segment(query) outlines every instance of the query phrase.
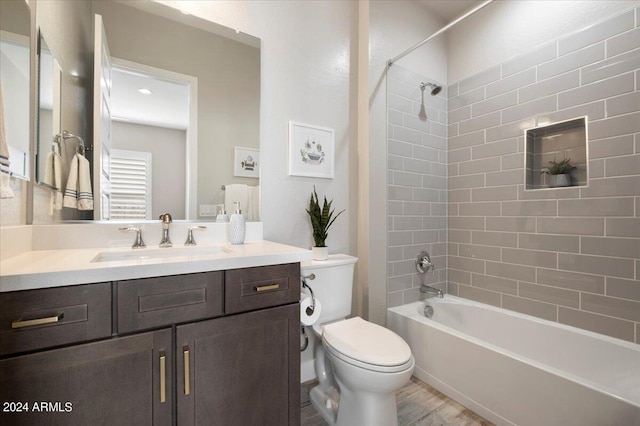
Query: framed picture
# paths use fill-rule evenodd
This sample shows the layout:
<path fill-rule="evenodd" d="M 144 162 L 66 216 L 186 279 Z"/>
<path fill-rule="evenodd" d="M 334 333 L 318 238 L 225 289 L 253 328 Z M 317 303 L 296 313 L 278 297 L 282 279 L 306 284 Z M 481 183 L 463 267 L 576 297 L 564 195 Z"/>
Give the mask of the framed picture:
<path fill-rule="evenodd" d="M 260 153 L 259 149 L 246 148 L 242 147 L 235 147 L 234 164 L 234 176 L 242 177 L 259 178 L 259 173 Z"/>
<path fill-rule="evenodd" d="M 300 176 L 334 179 L 334 171 L 335 143 L 334 130 L 327 128 L 289 121 L 289 175 L 294 176 Z"/>

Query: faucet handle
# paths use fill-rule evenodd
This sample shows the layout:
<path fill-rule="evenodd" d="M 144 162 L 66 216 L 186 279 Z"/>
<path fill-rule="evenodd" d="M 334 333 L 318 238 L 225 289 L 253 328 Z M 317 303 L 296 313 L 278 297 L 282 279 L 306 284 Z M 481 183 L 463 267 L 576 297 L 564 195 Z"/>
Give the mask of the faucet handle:
<path fill-rule="evenodd" d="M 421 251 L 418 255 L 415 263 L 417 271 L 422 274 L 427 272 L 430 268 L 433 274 L 435 272 L 435 265 L 431 261 L 429 254 L 425 251 Z"/>
<path fill-rule="evenodd" d="M 167 224 L 172 223 L 172 216 L 168 213 L 164 213 L 159 216 L 159 220 L 160 220 L 164 223 L 162 224 Z"/>
<path fill-rule="evenodd" d="M 129 226 L 125 227 L 119 228 L 120 231 L 129 232 L 136 232 L 136 236 L 134 242 L 132 246 L 133 249 L 145 248 L 146 246 L 143 240 L 142 235 L 142 231 L 140 228 L 132 226 Z"/>
<path fill-rule="evenodd" d="M 197 225 L 199 226 L 195 226 L 188 228 L 188 233 L 187 238 L 184 244 L 186 246 L 195 246 L 196 244 L 195 240 L 193 236 L 193 231 L 196 230 L 202 229 L 206 229 L 208 227 L 201 225 Z"/>

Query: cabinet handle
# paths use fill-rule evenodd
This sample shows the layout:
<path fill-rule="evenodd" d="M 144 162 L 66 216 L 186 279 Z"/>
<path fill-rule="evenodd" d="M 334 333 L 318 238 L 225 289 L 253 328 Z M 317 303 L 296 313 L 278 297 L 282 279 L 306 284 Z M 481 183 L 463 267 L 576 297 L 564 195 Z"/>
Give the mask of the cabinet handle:
<path fill-rule="evenodd" d="M 190 392 L 190 360 L 189 362 L 190 357 L 189 350 L 188 346 L 183 346 L 184 369 L 184 394 L 189 396 Z"/>
<path fill-rule="evenodd" d="M 280 285 L 277 283 L 272 284 L 259 286 L 255 286 L 254 289 L 255 291 L 260 292 L 271 290 L 279 289 Z"/>
<path fill-rule="evenodd" d="M 160 352 L 160 403 L 166 403 L 166 357 L 165 352 Z"/>
<path fill-rule="evenodd" d="M 62 319 L 64 314 L 60 312 L 60 314 L 54 316 L 48 317 L 29 320 L 24 320 L 20 319 L 12 322 L 11 327 L 13 329 L 42 325 L 46 324 L 55 323 Z"/>

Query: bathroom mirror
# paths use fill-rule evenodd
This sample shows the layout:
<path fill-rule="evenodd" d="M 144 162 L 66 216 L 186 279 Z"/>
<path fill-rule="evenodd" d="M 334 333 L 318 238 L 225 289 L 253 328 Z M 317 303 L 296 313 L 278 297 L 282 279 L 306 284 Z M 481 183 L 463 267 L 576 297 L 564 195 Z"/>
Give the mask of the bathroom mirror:
<path fill-rule="evenodd" d="M 94 104 L 93 119 L 82 120 L 99 126 L 85 134 L 79 133 L 96 148 L 86 158 L 92 157 L 92 179 L 94 186 L 94 219 L 131 221 L 157 218 L 160 213 L 170 212 L 174 219 L 215 220 L 217 205 L 225 204 L 225 189 L 233 184 L 244 186 L 258 195 L 259 179 L 255 177 L 235 176 L 234 169 L 236 147 L 259 151 L 260 92 L 260 40 L 253 37 L 154 2 L 85 1 L 82 6 L 91 8 L 91 22 L 84 12 L 65 11 L 63 17 L 75 12 L 82 20 L 82 28 L 94 28 L 95 15 L 100 15 L 112 65 L 110 87 L 110 119 L 98 116 Z M 118 216 L 116 202 L 123 208 L 137 209 L 136 204 L 151 205 L 144 215 Z M 147 176 L 146 167 L 152 171 L 145 186 L 124 173 L 134 162 L 139 169 L 139 176 Z M 48 14 L 55 13 L 51 8 L 65 9 L 65 0 L 51 0 L 47 2 Z M 73 128 L 65 123 L 65 71 L 62 89 L 63 127 L 75 133 Z M 99 81 L 92 75 L 93 99 L 101 99 Z M 87 34 L 83 44 L 90 42 L 93 54 L 96 34 Z M 259 220 L 257 202 L 254 215 L 248 215 L 247 220 Z M 110 137 L 110 144 L 101 144 L 102 134 Z M 187 104 L 183 110 L 177 111 L 174 104 Z M 151 193 L 150 199 L 139 197 Z M 128 188 L 133 183 L 137 185 L 135 189 Z M 52 50 L 58 54 L 57 45 Z"/>
<path fill-rule="evenodd" d="M 30 41 L 30 11 L 26 1 L 6 1 L 0 2 L 0 84 L 4 109 L 0 112 L 3 116 L 5 125 L 5 134 L 9 149 L 10 159 L 10 169 L 13 177 L 28 180 L 30 167 L 29 161 L 30 143 Z"/>

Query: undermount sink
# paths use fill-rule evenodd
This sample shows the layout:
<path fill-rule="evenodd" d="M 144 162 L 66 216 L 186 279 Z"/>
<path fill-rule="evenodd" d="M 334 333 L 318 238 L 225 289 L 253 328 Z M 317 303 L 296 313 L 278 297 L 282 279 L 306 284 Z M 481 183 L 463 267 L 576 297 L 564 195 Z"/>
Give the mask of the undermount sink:
<path fill-rule="evenodd" d="M 133 249 L 129 249 L 120 251 L 107 251 L 98 253 L 91 261 L 91 263 L 100 262 L 111 262 L 137 260 L 152 259 L 171 258 L 182 257 L 187 258 L 197 256 L 202 256 L 213 255 L 223 253 L 233 253 L 229 248 L 221 246 L 200 246 L 198 247 L 182 247 Z"/>

